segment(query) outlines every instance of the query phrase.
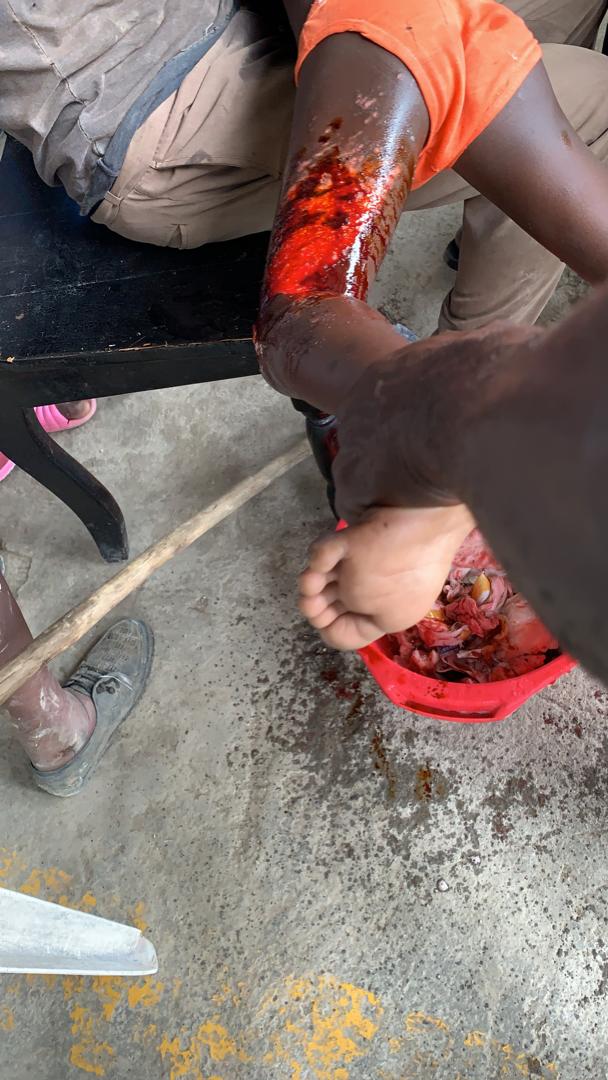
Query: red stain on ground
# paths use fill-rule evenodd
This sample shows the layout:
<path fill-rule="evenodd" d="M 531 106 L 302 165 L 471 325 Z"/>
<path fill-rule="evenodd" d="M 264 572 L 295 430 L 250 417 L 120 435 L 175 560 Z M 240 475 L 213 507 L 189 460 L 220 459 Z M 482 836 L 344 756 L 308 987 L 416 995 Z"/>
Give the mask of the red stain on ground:
<path fill-rule="evenodd" d="M 337 700 L 342 700 L 353 701 L 356 697 L 360 689 L 360 681 L 356 680 L 348 684 L 338 684 L 339 676 L 339 671 L 335 668 L 326 669 L 321 672 L 321 678 L 324 682 L 333 687 L 334 694 Z"/>
<path fill-rule="evenodd" d="M 415 786 L 415 795 L 417 800 L 421 802 L 428 802 L 435 798 L 441 798 L 445 796 L 446 792 L 446 785 L 444 779 L 437 771 L 432 769 L 427 762 L 416 771 Z"/>
<path fill-rule="evenodd" d="M 396 788 L 396 776 L 392 766 L 384 743 L 383 734 L 380 728 L 376 727 L 373 732 L 370 747 L 370 752 L 374 769 L 383 776 L 386 782 L 386 787 L 387 799 L 390 801 L 394 800 Z"/>

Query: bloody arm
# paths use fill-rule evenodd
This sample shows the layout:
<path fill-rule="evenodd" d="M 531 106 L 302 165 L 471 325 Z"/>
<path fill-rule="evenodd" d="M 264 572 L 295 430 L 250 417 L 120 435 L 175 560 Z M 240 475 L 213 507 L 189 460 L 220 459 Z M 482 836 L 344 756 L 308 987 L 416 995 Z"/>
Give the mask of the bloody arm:
<path fill-rule="evenodd" d="M 262 371 L 276 388 L 332 412 L 362 369 L 399 347 L 388 324 L 365 305 L 366 291 L 384 254 L 408 191 L 416 158 L 425 141 L 429 118 L 416 83 L 399 59 L 355 34 L 343 33 L 324 40 L 308 57 L 302 67 L 286 179 L 271 245 L 261 317 L 256 331 Z M 455 170 L 543 244 L 593 283 L 608 278 L 608 172 L 582 142 L 559 108 L 542 62 L 538 64 L 508 105 L 458 160 Z M 290 0 L 286 3 L 296 34 L 310 5 L 304 0 Z"/>
<path fill-rule="evenodd" d="M 329 410 L 349 386 L 360 365 L 369 364 L 370 348 L 356 346 L 347 326 L 370 323 L 375 350 L 385 337 L 392 349 L 393 332 L 387 322 L 364 305 L 368 288 L 382 260 L 409 190 L 418 153 L 424 144 L 428 129 L 428 114 L 415 80 L 398 58 L 357 34 L 343 33 L 325 39 L 304 62 L 300 74 L 285 182 L 271 241 L 257 337 L 262 368 L 274 387 Z M 315 319 L 321 318 L 334 343 L 330 363 L 325 347 L 320 353 L 313 348 Z M 307 4 L 286 4 L 297 31 Z"/>

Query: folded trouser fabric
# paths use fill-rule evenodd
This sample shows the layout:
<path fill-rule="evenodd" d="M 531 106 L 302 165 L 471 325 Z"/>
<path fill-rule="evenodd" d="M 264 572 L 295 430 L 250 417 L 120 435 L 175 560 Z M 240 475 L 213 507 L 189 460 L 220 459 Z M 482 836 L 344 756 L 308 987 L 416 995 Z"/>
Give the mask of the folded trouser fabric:
<path fill-rule="evenodd" d="M 134 136 L 117 180 L 93 215 L 93 220 L 135 240 L 178 248 L 189 248 L 265 230 L 271 226 L 280 190 L 281 176 L 288 145 L 294 94 L 293 65 L 280 38 L 269 33 L 266 23 L 252 11 L 240 10 L 218 42 L 184 79 L 179 89 L 152 114 Z"/>
<path fill-rule="evenodd" d="M 600 24 L 608 7 L 606 0 L 509 0 L 505 5 L 522 17 L 537 39 L 544 44 L 570 44 L 590 48 L 594 44 Z"/>

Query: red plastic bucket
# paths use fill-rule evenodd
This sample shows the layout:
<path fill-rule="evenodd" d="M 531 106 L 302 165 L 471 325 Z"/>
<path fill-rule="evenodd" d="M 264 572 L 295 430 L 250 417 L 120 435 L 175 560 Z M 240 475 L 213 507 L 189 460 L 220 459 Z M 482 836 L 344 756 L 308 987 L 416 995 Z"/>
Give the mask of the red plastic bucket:
<path fill-rule="evenodd" d="M 541 667 L 521 676 L 493 683 L 477 684 L 450 683 L 439 679 L 432 679 L 409 670 L 392 659 L 386 638 L 381 639 L 358 651 L 369 671 L 388 698 L 397 706 L 433 719 L 465 723 L 482 723 L 503 720 L 511 715 L 532 696 L 552 684 L 576 666 L 576 661 L 564 653 Z M 337 526 L 338 530 L 348 527 L 342 520 Z"/>
<path fill-rule="evenodd" d="M 493 683 L 475 684 L 450 683 L 420 675 L 403 667 L 389 656 L 386 638 L 382 638 L 359 651 L 366 666 L 385 694 L 395 705 L 430 718 L 463 723 L 483 723 L 506 719 L 533 695 L 551 684 L 574 667 L 576 662 L 564 653 L 542 667 L 521 676 Z"/>

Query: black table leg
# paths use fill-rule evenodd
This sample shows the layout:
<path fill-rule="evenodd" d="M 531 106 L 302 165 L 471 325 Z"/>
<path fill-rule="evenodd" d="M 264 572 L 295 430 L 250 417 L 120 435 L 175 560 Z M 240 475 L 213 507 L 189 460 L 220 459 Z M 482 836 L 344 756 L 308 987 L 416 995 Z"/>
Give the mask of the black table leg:
<path fill-rule="evenodd" d="M 98 480 L 48 436 L 39 423 L 33 409 L 21 409 L 0 402 L 0 450 L 20 467 L 57 496 L 81 519 L 95 542 L 103 559 L 111 563 L 128 559 L 128 542 L 125 523 L 120 508 L 110 493 L 100 484 Z"/>

